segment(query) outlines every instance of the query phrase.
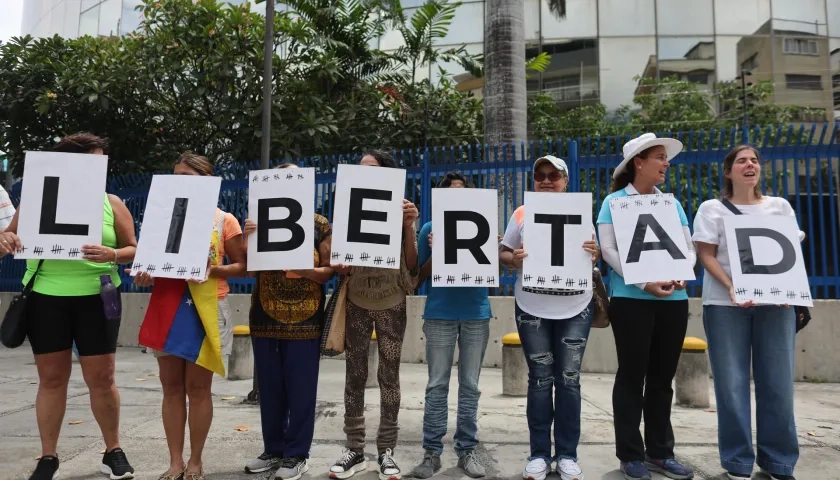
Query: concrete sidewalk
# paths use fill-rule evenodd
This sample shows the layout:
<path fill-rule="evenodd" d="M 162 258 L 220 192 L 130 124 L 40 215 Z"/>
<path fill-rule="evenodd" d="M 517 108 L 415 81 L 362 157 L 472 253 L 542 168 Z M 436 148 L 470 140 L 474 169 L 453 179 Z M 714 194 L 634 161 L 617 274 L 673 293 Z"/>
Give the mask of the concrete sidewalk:
<path fill-rule="evenodd" d="M 133 348 L 122 348 L 117 356 L 117 379 L 122 401 L 122 444 L 140 479 L 156 479 L 168 466 L 168 455 L 160 415 L 161 391 L 154 357 Z M 28 345 L 15 350 L 0 349 L 0 479 L 27 479 L 41 450 L 34 409 L 38 377 Z M 244 474 L 244 462 L 262 452 L 258 407 L 240 404 L 252 385 L 250 381 L 229 381 L 217 377 L 214 382 L 215 418 L 204 456 L 207 479 L 257 479 L 265 476 Z M 529 451 L 524 399 L 501 396 L 501 369 L 484 369 L 481 380 L 482 396 L 479 411 L 480 452 L 488 468 L 488 478 L 519 480 Z M 840 479 L 840 384 L 796 384 L 797 429 L 800 438 L 801 456 L 796 475 L 799 480 Z M 587 479 L 622 479 L 614 452 L 611 406 L 612 375 L 591 374 L 582 376 L 583 406 L 582 439 L 578 454 Z M 89 399 L 78 363 L 74 363 L 66 414 L 59 446 L 62 479 L 104 479 L 98 472 L 103 445 L 89 406 Z M 304 479 L 324 478 L 343 447 L 343 409 L 344 361 L 322 360 L 315 439 L 311 454 L 311 469 Z M 673 416 L 678 458 L 696 469 L 696 478 L 723 478 L 717 455 L 717 431 L 714 407 L 706 411 L 674 407 Z M 400 443 L 395 457 L 406 475 L 422 457 L 422 426 L 426 365 L 402 364 L 402 398 Z M 457 398 L 457 376 L 454 372 L 450 396 L 449 433 L 445 438 L 446 450 L 440 477 L 460 477 L 451 443 Z M 379 392 L 375 387 L 367 390 L 368 439 L 374 441 L 378 419 Z M 376 480 L 376 474 L 370 470 L 353 478 Z M 375 451 L 375 445 L 369 442 L 367 451 L 370 459 Z M 769 478 L 756 474 L 754 478 Z"/>

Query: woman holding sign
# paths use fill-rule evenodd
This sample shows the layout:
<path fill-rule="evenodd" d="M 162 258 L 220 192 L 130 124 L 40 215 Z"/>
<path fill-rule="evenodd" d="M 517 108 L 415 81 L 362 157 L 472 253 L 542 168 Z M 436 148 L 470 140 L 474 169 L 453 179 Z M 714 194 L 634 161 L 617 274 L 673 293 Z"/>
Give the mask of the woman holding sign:
<path fill-rule="evenodd" d="M 141 272 L 134 276 L 134 283 L 140 287 L 155 285 L 141 332 L 142 337 L 151 324 L 150 319 L 176 316 L 175 320 L 168 320 L 168 325 L 190 315 L 200 316 L 199 312 L 205 305 L 211 309 L 215 306 L 217 332 L 208 331 L 206 322 L 204 335 L 220 335 L 220 350 L 207 355 L 221 359 L 229 355 L 232 332 L 232 320 L 227 300 L 229 289 L 227 278 L 242 277 L 245 272 L 245 248 L 240 227 L 234 216 L 217 208 L 209 250 L 207 276 L 201 281 L 187 280 L 186 289 L 183 281 L 178 279 L 159 279 L 157 283 L 148 272 Z M 155 350 L 154 354 L 158 361 L 160 379 L 163 391 L 162 417 L 170 456 L 170 467 L 160 476 L 160 480 L 204 480 L 202 454 L 212 421 L 213 411 L 211 388 L 214 373 L 203 364 L 189 361 L 182 357 Z M 187 152 L 178 157 L 174 169 L 174 175 L 192 175 L 213 176 L 212 164 L 205 157 Z M 185 428 L 189 422 L 191 453 L 186 464 L 183 459 Z M 161 343 L 167 343 L 179 332 L 167 331 L 158 333 L 170 337 L 162 339 Z M 230 259 L 230 264 L 223 265 L 225 255 Z M 178 289 L 184 292 L 172 295 Z M 178 306 L 172 308 L 173 299 Z M 189 399 L 189 413 L 187 409 L 187 399 Z M 190 308 L 182 307 L 186 303 Z"/>
<path fill-rule="evenodd" d="M 500 261 L 506 268 L 517 270 L 515 293 L 515 309 L 516 323 L 529 371 L 526 413 L 530 435 L 530 455 L 522 477 L 529 480 L 544 480 L 550 472 L 553 461 L 557 462 L 556 470 L 562 480 L 578 480 L 584 477 L 578 462 L 577 449 L 579 443 L 581 418 L 580 369 L 590 331 L 594 306 L 592 290 L 566 290 L 535 288 L 523 286 L 522 271 L 523 260 L 527 255 L 523 247 L 525 215 L 524 206 L 517 208 L 509 222 L 502 241 Z M 535 192 L 565 192 L 569 181 L 567 164 L 561 159 L 550 155 L 537 159 L 533 168 Z M 591 255 L 593 263 L 599 259 L 598 247 L 594 238 L 583 243 L 582 248 Z M 554 425 L 555 456 L 551 451 L 552 421 Z"/>
<path fill-rule="evenodd" d="M 248 462 L 244 470 L 249 473 L 264 472 L 276 467 L 275 478 L 283 480 L 296 480 L 309 470 L 308 460 L 314 433 L 320 354 L 320 340 L 324 324 L 325 284 L 334 277 L 334 271 L 330 266 L 332 227 L 325 217 L 315 214 L 313 251 L 315 268 L 307 270 L 256 272 L 256 285 L 251 297 L 250 328 L 258 386 L 264 449 L 262 454 Z M 249 218 L 245 223 L 245 235 L 256 234 L 258 224 Z M 283 164 L 276 168 L 297 168 L 296 164 Z"/>
<path fill-rule="evenodd" d="M 672 385 L 687 328 L 688 316 L 688 298 L 684 281 L 651 282 L 644 284 L 627 284 L 623 278 L 610 204 L 612 198 L 661 193 L 655 186 L 664 183 L 669 163 L 682 149 L 681 141 L 668 138 L 657 138 L 653 133 L 647 133 L 626 143 L 623 147 L 624 158 L 614 171 L 611 192 L 604 200 L 597 221 L 604 258 L 611 268 L 609 283 L 611 294 L 609 313 L 616 345 L 618 368 L 613 391 L 613 402 L 616 452 L 626 479 L 651 479 L 650 470 L 662 473 L 672 479 L 693 479 L 693 471 L 674 459 L 674 435 L 670 419 L 673 394 Z M 675 202 L 688 248 L 688 259 L 693 266 L 695 261 L 687 218 L 681 204 Z M 644 440 L 639 430 L 643 412 L 645 421 Z"/>
<path fill-rule="evenodd" d="M 417 207 L 407 200 L 403 200 L 403 221 L 401 267 L 397 269 L 338 265 L 334 268 L 338 274 L 347 276 L 346 333 L 345 341 L 346 367 L 345 406 L 345 430 L 347 441 L 342 456 L 330 469 L 330 478 L 345 479 L 367 468 L 364 454 L 365 434 L 364 399 L 368 370 L 368 350 L 374 328 L 376 332 L 379 349 L 379 370 L 378 375 L 381 398 L 381 413 L 377 442 L 379 474 L 380 480 L 395 480 L 401 478 L 401 472 L 393 457 L 398 435 L 398 416 L 401 398 L 399 373 L 402 344 L 406 326 L 406 296 L 414 292 L 419 271 L 415 224 L 418 214 Z M 360 164 L 376 167 L 397 168 L 394 159 L 386 152 L 374 151 L 363 155 Z"/>
<path fill-rule="evenodd" d="M 756 418 L 758 426 L 758 466 L 776 480 L 791 480 L 799 452 L 795 422 L 793 397 L 795 334 L 795 310 L 786 306 L 737 304 L 732 280 L 727 241 L 724 229 L 723 217 L 734 214 L 796 216 L 787 199 L 762 195 L 760 181 L 762 172 L 758 151 L 749 146 L 740 146 L 729 152 L 723 162 L 724 186 L 721 198 L 706 201 L 700 206 L 694 221 L 694 235 L 699 259 L 706 270 L 703 285 L 703 317 L 715 387 L 721 464 L 731 480 L 751 478 L 756 456 L 752 443 L 750 392 L 750 367 L 755 380 Z M 800 232 L 800 240 L 804 239 L 804 232 Z"/>
<path fill-rule="evenodd" d="M 90 393 L 91 408 L 103 435 L 106 449 L 99 469 L 114 479 L 134 478 L 134 471 L 120 446 L 119 437 L 120 398 L 114 379 L 116 346 L 120 326 L 121 302 L 118 291 L 110 289 L 111 302 L 105 303 L 102 293 L 105 279 L 110 278 L 113 286 L 119 287 L 121 282 L 116 265 L 133 261 L 137 245 L 132 215 L 119 197 L 103 194 L 104 212 L 102 231 L 102 244 L 82 247 L 84 261 L 62 260 L 28 260 L 23 285 L 34 280 L 26 311 L 27 335 L 34 355 L 39 377 L 36 405 L 36 417 L 41 440 L 42 453 L 30 480 L 53 480 L 58 474 L 57 444 L 66 407 L 68 383 L 71 375 L 71 350 L 75 341 L 84 378 Z M 107 141 L 86 132 L 63 137 L 52 150 L 58 152 L 103 155 L 107 147 Z M 24 247 L 17 235 L 19 209 L 7 229 L 0 236 L 0 256 L 18 252 Z"/>

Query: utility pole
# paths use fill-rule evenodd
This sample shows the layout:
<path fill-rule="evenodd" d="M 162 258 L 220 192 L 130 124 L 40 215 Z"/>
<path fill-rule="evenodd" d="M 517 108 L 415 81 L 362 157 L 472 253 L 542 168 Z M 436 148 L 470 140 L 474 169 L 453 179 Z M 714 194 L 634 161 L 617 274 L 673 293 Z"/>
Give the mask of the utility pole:
<path fill-rule="evenodd" d="M 753 82 L 747 82 L 746 77 L 751 76 L 751 72 L 742 69 L 740 75 L 735 78 L 741 81 L 741 94 L 739 98 L 741 100 L 743 109 L 742 130 L 742 138 L 741 143 L 746 145 L 749 141 L 749 126 L 748 109 L 751 104 L 751 100 L 754 96 L 752 92 L 748 92 L 748 88 L 753 86 Z"/>
<path fill-rule="evenodd" d="M 263 104 L 261 136 L 261 153 L 260 164 L 262 169 L 268 169 L 270 161 L 271 119 L 272 95 L 273 66 L 274 46 L 274 22 L 275 0 L 267 0 L 266 5 L 266 14 L 264 50 Z"/>

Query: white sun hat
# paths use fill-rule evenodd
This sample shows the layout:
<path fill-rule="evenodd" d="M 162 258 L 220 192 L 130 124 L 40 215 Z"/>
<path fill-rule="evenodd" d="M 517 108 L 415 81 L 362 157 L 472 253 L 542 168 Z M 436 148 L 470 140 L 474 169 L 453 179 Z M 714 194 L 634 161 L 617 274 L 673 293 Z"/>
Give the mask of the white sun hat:
<path fill-rule="evenodd" d="M 533 167 L 533 171 L 536 172 L 539 166 L 544 163 L 549 163 L 553 165 L 557 170 L 565 172 L 568 176 L 568 169 L 567 165 L 564 160 L 554 156 L 550 155 L 545 156 L 541 157 L 534 163 Z"/>
<path fill-rule="evenodd" d="M 660 145 L 665 147 L 667 159 L 671 160 L 682 151 L 683 145 L 680 141 L 672 138 L 659 138 L 653 133 L 646 133 L 625 143 L 623 147 L 623 159 L 615 169 L 613 174 L 613 178 L 617 178 L 626 168 L 629 162 L 644 150 L 651 147 Z"/>

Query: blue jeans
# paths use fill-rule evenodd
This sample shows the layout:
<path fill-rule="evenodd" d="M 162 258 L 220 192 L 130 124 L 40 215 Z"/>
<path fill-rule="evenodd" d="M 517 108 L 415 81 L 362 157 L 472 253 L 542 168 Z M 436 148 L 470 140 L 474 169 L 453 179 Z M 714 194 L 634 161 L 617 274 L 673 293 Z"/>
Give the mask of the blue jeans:
<path fill-rule="evenodd" d="M 542 458 L 548 463 L 555 460 L 565 458 L 577 461 L 577 448 L 580 438 L 581 403 L 580 382 L 580 369 L 591 326 L 594 303 L 590 303 L 582 312 L 572 318 L 560 320 L 542 319 L 524 312 L 516 305 L 516 323 L 529 371 L 526 415 L 529 428 L 531 453 L 529 460 Z M 554 424 L 555 457 L 551 456 L 551 438 L 552 420 Z"/>
<path fill-rule="evenodd" d="M 459 348 L 458 371 L 458 404 L 456 430 L 454 437 L 456 454 L 460 457 L 473 450 L 478 443 L 477 432 L 477 411 L 480 394 L 479 385 L 479 378 L 487 344 L 489 339 L 489 320 L 475 320 L 463 321 L 426 319 L 423 325 L 423 331 L 426 337 L 426 355 L 428 366 L 429 380 L 426 388 L 423 424 L 423 448 L 440 454 L 443 450 L 442 438 L 446 434 L 447 426 L 449 386 L 456 342 Z"/>
<path fill-rule="evenodd" d="M 793 397 L 795 334 L 795 309 L 775 306 L 739 307 L 706 305 L 703 310 L 703 320 L 707 337 L 717 403 L 719 453 L 722 467 L 731 472 L 746 474 L 752 473 L 754 462 L 770 473 L 792 475 L 799 456 L 799 449 L 795 423 Z M 750 373 L 751 355 L 755 388 L 757 432 L 757 462 L 752 443 L 750 388 Z"/>

